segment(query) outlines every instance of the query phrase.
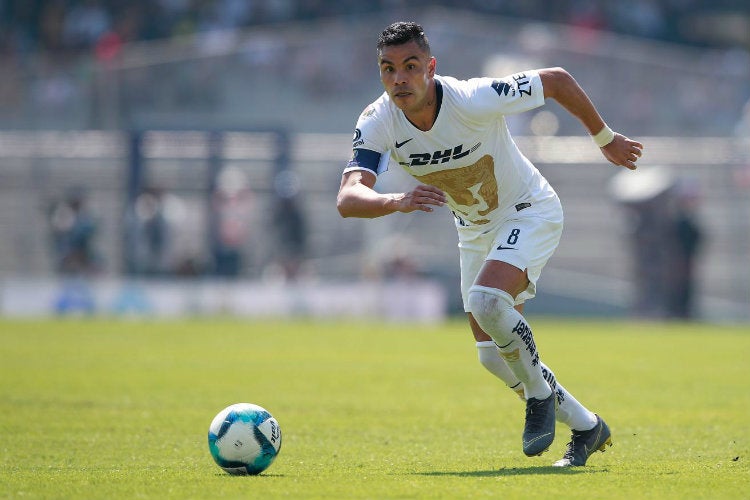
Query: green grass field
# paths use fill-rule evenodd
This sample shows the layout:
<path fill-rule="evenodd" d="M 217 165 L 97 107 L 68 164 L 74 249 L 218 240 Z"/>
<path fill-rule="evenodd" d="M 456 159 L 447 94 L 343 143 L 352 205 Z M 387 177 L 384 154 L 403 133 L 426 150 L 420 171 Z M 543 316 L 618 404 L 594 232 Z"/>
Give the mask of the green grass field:
<path fill-rule="evenodd" d="M 731 326 L 601 322 L 530 318 L 542 356 L 576 397 L 606 418 L 613 431 L 614 447 L 593 456 L 586 467 L 564 470 L 549 467 L 562 453 L 570 435 L 561 425 L 550 453 L 530 459 L 521 453 L 522 403 L 479 365 L 468 327 L 461 321 L 434 326 L 324 322 L 245 322 L 225 320 L 162 322 L 70 320 L 58 321 L 0 321 L 0 498 L 319 498 L 323 499 L 446 498 L 750 498 L 750 328 Z M 252 402 L 266 407 L 279 420 L 283 433 L 282 451 L 273 465 L 261 476 L 237 477 L 226 475 L 214 464 L 207 450 L 208 423 L 219 410 L 234 402 Z"/>

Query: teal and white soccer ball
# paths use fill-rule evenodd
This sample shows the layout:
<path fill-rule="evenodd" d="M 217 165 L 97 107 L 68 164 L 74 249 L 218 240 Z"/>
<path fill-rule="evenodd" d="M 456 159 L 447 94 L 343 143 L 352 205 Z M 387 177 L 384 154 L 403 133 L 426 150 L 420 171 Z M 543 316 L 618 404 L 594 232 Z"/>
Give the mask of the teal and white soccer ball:
<path fill-rule="evenodd" d="M 258 405 L 247 403 L 238 403 L 230 406 L 219 412 L 210 424 L 208 435 L 208 444 L 210 452 L 217 465 L 229 474 L 238 475 L 259 474 L 270 466 L 280 451 L 282 437 L 279 425 L 275 418 L 266 410 Z"/>

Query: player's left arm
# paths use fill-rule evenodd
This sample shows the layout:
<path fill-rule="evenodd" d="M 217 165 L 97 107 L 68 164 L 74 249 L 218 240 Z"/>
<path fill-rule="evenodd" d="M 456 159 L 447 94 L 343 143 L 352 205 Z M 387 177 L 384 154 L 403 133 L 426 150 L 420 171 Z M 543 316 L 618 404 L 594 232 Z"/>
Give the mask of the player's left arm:
<path fill-rule="evenodd" d="M 539 69 L 545 97 L 554 99 L 565 109 L 580 120 L 592 136 L 606 158 L 613 164 L 623 166 L 634 171 L 636 167 L 636 162 L 642 153 L 643 145 L 609 129 L 586 93 L 573 77 L 562 67 Z"/>

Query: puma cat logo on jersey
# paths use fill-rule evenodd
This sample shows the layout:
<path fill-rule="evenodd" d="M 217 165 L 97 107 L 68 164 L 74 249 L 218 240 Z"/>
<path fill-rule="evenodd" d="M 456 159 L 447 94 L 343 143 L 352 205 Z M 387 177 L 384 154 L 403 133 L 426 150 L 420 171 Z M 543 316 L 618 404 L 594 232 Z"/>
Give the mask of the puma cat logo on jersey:
<path fill-rule="evenodd" d="M 450 149 L 435 151 L 431 153 L 418 153 L 409 155 L 410 162 L 398 162 L 402 165 L 413 167 L 416 166 L 435 165 L 439 163 L 445 163 L 451 160 L 456 160 L 464 157 L 475 151 L 481 146 L 481 141 L 467 151 L 463 151 L 463 144 L 454 147 Z"/>

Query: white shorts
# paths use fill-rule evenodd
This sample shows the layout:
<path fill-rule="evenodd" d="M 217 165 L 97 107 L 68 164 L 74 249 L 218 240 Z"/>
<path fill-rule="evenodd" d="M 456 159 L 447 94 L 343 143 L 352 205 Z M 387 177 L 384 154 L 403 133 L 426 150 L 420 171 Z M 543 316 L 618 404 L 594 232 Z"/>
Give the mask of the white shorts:
<path fill-rule="evenodd" d="M 562 210 L 552 212 L 524 214 L 522 210 L 513 218 L 500 223 L 497 228 L 472 240 L 459 242 L 461 277 L 461 288 L 464 310 L 468 313 L 468 290 L 474 283 L 485 261 L 494 260 L 505 262 L 527 272 L 529 286 L 515 298 L 515 304 L 521 304 L 536 295 L 536 283 L 544 266 L 557 248 L 562 234 L 563 224 Z"/>

